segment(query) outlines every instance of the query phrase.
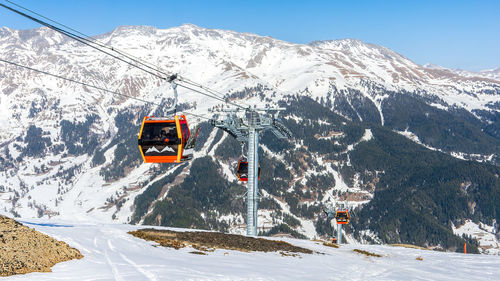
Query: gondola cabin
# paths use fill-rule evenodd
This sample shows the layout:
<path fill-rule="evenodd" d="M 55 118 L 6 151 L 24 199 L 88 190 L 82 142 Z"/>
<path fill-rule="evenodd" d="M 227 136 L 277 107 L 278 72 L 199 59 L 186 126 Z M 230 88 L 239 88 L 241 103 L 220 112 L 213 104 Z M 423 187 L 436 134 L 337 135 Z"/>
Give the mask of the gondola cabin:
<path fill-rule="evenodd" d="M 248 181 L 248 161 L 243 159 L 240 159 L 238 163 L 237 170 L 237 175 L 239 180 L 242 181 Z M 258 178 L 260 181 L 261 169 L 259 164 L 258 174 Z"/>
<path fill-rule="evenodd" d="M 335 218 L 337 222 L 337 224 L 348 224 L 350 219 L 349 213 L 347 209 L 343 210 L 337 210 L 335 216 Z"/>
<path fill-rule="evenodd" d="M 185 115 L 175 115 L 174 118 L 156 117 L 144 117 L 138 139 L 139 148 L 144 162 L 147 163 L 180 163 L 191 159 L 193 150 L 192 148 L 186 146 L 191 135 Z"/>

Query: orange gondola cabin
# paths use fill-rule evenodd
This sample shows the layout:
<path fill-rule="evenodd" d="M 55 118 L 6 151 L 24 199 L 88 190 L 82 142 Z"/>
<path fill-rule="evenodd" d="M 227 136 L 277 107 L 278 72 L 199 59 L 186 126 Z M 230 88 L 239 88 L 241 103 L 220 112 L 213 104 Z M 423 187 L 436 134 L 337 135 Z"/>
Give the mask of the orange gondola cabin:
<path fill-rule="evenodd" d="M 337 224 L 348 224 L 350 219 L 349 213 L 347 209 L 343 210 L 337 210 L 335 216 L 335 218 L 337 222 Z"/>
<path fill-rule="evenodd" d="M 237 176 L 240 181 L 248 181 L 248 161 L 245 159 L 240 159 L 238 163 L 237 170 Z M 259 166 L 258 175 L 258 179 L 260 180 L 261 171 L 260 164 Z"/>
<path fill-rule="evenodd" d="M 183 115 L 175 115 L 174 118 L 156 117 L 144 117 L 138 139 L 139 147 L 144 163 L 179 163 L 187 161 L 192 158 L 193 148 L 190 142 L 191 133 L 189 129 L 186 117 Z"/>

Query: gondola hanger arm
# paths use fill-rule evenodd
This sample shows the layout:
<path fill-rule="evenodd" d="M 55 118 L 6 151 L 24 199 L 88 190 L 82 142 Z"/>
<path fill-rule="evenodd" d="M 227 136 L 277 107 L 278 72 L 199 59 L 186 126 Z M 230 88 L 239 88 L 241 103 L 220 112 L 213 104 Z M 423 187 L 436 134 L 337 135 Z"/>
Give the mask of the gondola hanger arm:
<path fill-rule="evenodd" d="M 172 75 L 166 79 L 166 82 L 170 83 L 174 92 L 174 101 L 172 105 L 172 106 L 169 107 L 164 109 L 164 115 L 167 116 L 172 112 L 174 112 L 174 114 L 176 114 L 176 110 L 178 99 L 177 84 L 175 81 L 177 78 L 177 74 L 173 74 L 175 75 Z"/>

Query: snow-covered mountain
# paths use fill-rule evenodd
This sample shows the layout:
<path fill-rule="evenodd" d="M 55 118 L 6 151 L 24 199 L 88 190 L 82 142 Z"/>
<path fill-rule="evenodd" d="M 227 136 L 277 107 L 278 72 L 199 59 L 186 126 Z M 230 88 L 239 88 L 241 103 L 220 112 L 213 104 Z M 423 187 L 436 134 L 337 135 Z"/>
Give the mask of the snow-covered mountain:
<path fill-rule="evenodd" d="M 201 28 L 191 24 L 163 30 L 144 26 L 123 26 L 95 38 L 101 42 L 152 63 L 169 72 L 176 73 L 224 93 L 244 104 L 275 104 L 291 96 L 310 97 L 350 120 L 384 125 L 432 148 L 464 158 L 493 162 L 498 158 L 497 119 L 500 114 L 500 79 L 494 75 L 472 76 L 447 70 L 421 66 L 387 48 L 351 39 L 313 42 L 307 45 L 295 44 L 253 34 Z M 25 217 L 56 216 L 66 219 L 130 222 L 137 206 L 134 200 L 157 183 L 162 183 L 171 175 L 177 179 L 165 183 L 154 196 L 152 203 L 167 198 L 169 188 L 190 175 L 190 165 L 169 167 L 140 163 L 140 158 L 131 158 L 131 151 L 137 150 L 133 142 L 140 118 L 158 109 L 134 100 L 108 94 L 42 74 L 0 63 L 0 165 L 0 209 Z M 3 27 L 0 31 L 0 58 L 150 101 L 161 102 L 172 95 L 172 90 L 154 77 L 86 46 L 70 40 L 49 29 L 15 30 Z M 417 113 L 427 117 L 430 109 L 446 114 L 460 112 L 460 117 L 476 127 L 484 146 L 476 147 L 461 143 L 449 147 L 436 140 L 436 136 L 427 136 L 415 122 L 398 124 L 394 113 L 386 108 L 401 106 L 392 102 L 403 93 L 416 98 L 428 110 Z M 294 173 L 290 193 L 296 184 L 306 184 L 311 176 L 331 176 L 333 183 L 323 188 L 332 194 L 331 198 L 323 191 L 323 202 L 345 200 L 341 192 L 350 191 L 352 207 L 367 204 L 375 192 L 355 173 L 352 182 L 342 175 L 340 166 L 331 165 L 325 171 L 310 166 Z M 221 174 L 229 181 L 235 180 L 230 163 L 218 158 L 215 152 L 228 138 L 213 130 L 208 132 L 203 147 L 194 154 L 196 159 L 207 155 L 221 166 Z M 188 90 L 180 89 L 180 103 L 210 117 L 209 110 L 221 103 Z M 298 232 L 311 238 L 317 235 L 313 219 L 294 215 L 287 201 L 264 191 L 284 212 L 299 221 Z M 237 213 L 219 217 L 235 232 L 242 232 L 243 215 Z M 357 144 L 371 140 L 371 130 L 367 127 L 357 139 L 350 141 L 346 154 L 349 165 L 349 153 Z M 261 222 L 263 227 L 285 220 L 263 210 Z M 286 164 L 282 154 L 263 145 L 269 157 Z M 151 202 L 140 217 L 140 223 L 154 209 Z M 318 165 L 332 161 L 313 154 Z M 291 116 L 294 121 L 307 122 L 303 117 Z M 312 207 L 314 202 L 301 202 Z M 190 120 L 195 124 L 204 120 Z"/>
<path fill-rule="evenodd" d="M 263 84 L 277 92 L 276 100 L 282 94 L 307 92 L 311 97 L 327 97 L 332 90 L 357 89 L 377 106 L 383 124 L 384 118 L 380 106 L 386 95 L 376 92 L 379 88 L 396 91 L 403 90 L 434 95 L 439 99 L 439 103 L 433 105 L 439 108 L 460 107 L 472 112 L 479 110 L 498 111 L 498 93 L 500 80 L 478 77 L 465 77 L 447 70 L 420 66 L 399 54 L 383 47 L 351 39 L 327 41 L 316 41 L 306 45 L 295 44 L 252 34 L 202 28 L 192 25 L 184 26 L 163 30 L 145 26 L 122 26 L 109 33 L 97 37 L 99 41 L 158 65 L 165 70 L 182 75 L 224 93 L 232 90 Z M 46 28 L 19 31 L 2 27 L 0 31 L 0 48 L 5 59 L 97 85 L 154 100 L 159 100 L 162 94 L 170 94 L 159 88 L 159 82 L 149 75 L 74 41 Z M 2 142 L 11 139 L 22 131 L 18 119 L 24 119 L 24 131 L 31 112 L 40 110 L 38 118 L 49 113 L 41 107 L 51 105 L 58 100 L 67 112 L 61 112 L 60 119 L 83 120 L 84 115 L 91 112 L 103 116 L 99 109 L 85 110 L 90 106 L 107 108 L 111 104 L 118 108 L 136 105 L 136 101 L 115 98 L 60 80 L 24 70 L 6 66 L 2 79 L 2 125 Z M 181 102 L 196 102 L 205 109 L 217 104 L 194 93 L 182 92 Z M 109 130 L 108 126 L 103 122 L 102 131 Z M 63 95 L 70 90 L 72 95 Z M 71 113 L 68 119 L 65 113 Z"/>

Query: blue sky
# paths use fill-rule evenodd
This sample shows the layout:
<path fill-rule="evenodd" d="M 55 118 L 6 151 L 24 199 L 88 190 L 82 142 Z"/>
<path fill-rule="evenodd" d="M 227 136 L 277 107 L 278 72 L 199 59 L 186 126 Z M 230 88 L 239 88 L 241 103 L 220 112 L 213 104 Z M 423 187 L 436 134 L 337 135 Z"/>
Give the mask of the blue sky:
<path fill-rule="evenodd" d="M 239 1 L 153 0 L 149 1 L 109 0 L 88 0 L 84 1 L 60 0 L 11 0 L 16 3 L 29 8 L 87 34 L 94 35 L 107 32 L 121 25 L 147 25 L 165 28 L 191 23 L 202 27 L 235 30 L 241 32 L 250 32 L 296 43 L 307 43 L 311 41 L 347 38 L 352 38 L 385 46 L 398 52 L 419 64 L 432 63 L 452 68 L 458 68 L 475 71 L 500 67 L 500 1 L 417 1 L 355 1 L 349 0 L 335 1 L 296 0 L 282 1 L 271 0 Z M 38 27 L 38 25 L 1 7 L 0 12 L 0 25 L 16 29 L 24 29 Z M 4 0 L 0 0 L 2 4 L 11 5 Z"/>

